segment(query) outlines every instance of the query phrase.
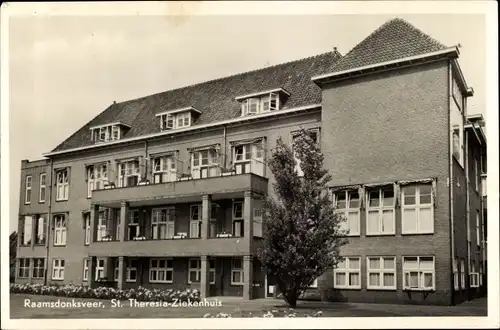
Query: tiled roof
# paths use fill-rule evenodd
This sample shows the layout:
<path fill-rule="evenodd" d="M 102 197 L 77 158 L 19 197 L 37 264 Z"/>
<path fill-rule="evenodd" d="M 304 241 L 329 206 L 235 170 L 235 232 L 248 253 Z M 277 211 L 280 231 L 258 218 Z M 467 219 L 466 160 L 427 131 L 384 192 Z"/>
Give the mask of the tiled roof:
<path fill-rule="evenodd" d="M 281 109 L 289 109 L 321 102 L 321 89 L 310 80 L 313 76 L 330 72 L 341 56 L 338 52 L 334 51 L 290 62 L 193 85 L 123 102 L 114 103 L 54 149 L 53 152 L 92 145 L 90 127 L 115 122 L 122 122 L 132 127 L 122 138 L 135 137 L 160 132 L 159 121 L 155 114 L 169 110 L 193 106 L 203 112 L 192 125 L 206 124 L 239 117 L 241 113 L 241 104 L 234 98 L 238 96 L 279 88 L 283 88 L 291 94 L 283 105 Z"/>
<path fill-rule="evenodd" d="M 445 49 L 446 47 L 440 43 L 402 19 L 397 18 L 389 21 L 381 26 L 361 42 L 358 44 L 337 63 L 333 71 L 337 72 L 375 64 L 423 54 Z"/>
<path fill-rule="evenodd" d="M 241 113 L 241 105 L 234 97 L 283 87 L 290 95 L 281 109 L 289 109 L 321 102 L 321 89 L 311 81 L 312 77 L 324 74 L 431 52 L 447 48 L 402 19 L 393 19 L 381 26 L 343 57 L 336 51 L 330 52 L 299 60 L 205 82 L 128 101 L 113 104 L 55 148 L 53 152 L 92 145 L 90 127 L 120 121 L 132 127 L 123 137 L 130 138 L 160 132 L 159 122 L 155 114 L 169 110 L 193 106 L 203 112 L 192 125 L 207 124 L 239 117 Z"/>

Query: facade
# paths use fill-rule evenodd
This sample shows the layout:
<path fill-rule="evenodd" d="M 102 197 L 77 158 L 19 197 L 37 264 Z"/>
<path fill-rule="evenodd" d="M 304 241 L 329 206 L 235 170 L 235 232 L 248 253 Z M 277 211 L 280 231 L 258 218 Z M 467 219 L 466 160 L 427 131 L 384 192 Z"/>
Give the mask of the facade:
<path fill-rule="evenodd" d="M 115 286 L 121 288 L 143 286 L 157 288 L 197 288 L 203 296 L 239 296 L 248 299 L 276 296 L 273 280 L 262 273 L 256 254 L 262 240 L 261 198 L 273 193 L 273 178 L 266 164 L 278 137 L 292 145 L 295 132 L 302 127 L 313 133 L 325 156 L 325 165 L 333 176 L 331 191 L 337 210 L 345 215 L 350 243 L 341 249 L 346 261 L 319 277 L 309 292 L 325 300 L 446 304 L 455 304 L 483 293 L 486 270 L 486 199 L 483 193 L 486 175 L 486 143 L 483 118 L 467 114 L 467 99 L 473 95 L 460 70 L 458 47 L 445 47 L 403 20 L 395 19 L 384 24 L 344 56 L 336 51 L 120 103 L 115 102 L 39 161 L 22 163 L 17 282 L 62 283 Z"/>

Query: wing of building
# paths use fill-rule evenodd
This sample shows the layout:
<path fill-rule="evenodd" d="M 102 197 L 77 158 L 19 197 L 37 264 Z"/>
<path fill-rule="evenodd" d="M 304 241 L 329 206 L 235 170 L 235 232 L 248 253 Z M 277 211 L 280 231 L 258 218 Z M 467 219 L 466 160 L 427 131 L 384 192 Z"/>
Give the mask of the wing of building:
<path fill-rule="evenodd" d="M 446 47 L 402 19 L 393 19 L 381 26 L 344 56 L 335 51 L 123 102 L 112 102 L 105 110 L 48 153 L 42 161 L 22 161 L 18 259 L 16 282 L 80 283 L 128 288 L 140 286 L 159 288 L 197 288 L 203 296 L 240 296 L 246 299 L 276 296 L 275 281 L 262 273 L 256 253 L 262 241 L 261 198 L 274 192 L 267 161 L 278 137 L 291 144 L 299 127 L 312 131 L 325 157 L 325 165 L 333 176 L 331 187 L 338 212 L 346 215 L 350 243 L 341 249 L 346 261 L 319 277 L 306 296 L 338 301 L 403 302 L 452 305 L 485 293 L 486 275 L 486 142 L 483 117 L 467 113 L 467 100 L 474 95 L 459 66 L 459 47 Z"/>

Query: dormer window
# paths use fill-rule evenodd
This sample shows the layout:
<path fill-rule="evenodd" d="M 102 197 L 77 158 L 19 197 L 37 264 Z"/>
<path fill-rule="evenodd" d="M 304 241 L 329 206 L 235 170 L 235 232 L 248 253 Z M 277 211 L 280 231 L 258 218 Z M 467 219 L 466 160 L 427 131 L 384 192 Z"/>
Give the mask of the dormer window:
<path fill-rule="evenodd" d="M 184 108 L 176 110 L 173 110 L 157 114 L 156 116 L 160 118 L 160 128 L 162 131 L 167 130 L 183 128 L 190 127 L 194 120 L 194 116 L 202 113 L 198 110 L 192 107 Z"/>
<path fill-rule="evenodd" d="M 238 97 L 235 99 L 241 102 L 242 112 L 242 116 L 253 115 L 261 113 L 266 113 L 272 111 L 279 110 L 282 104 L 283 98 L 290 95 L 289 93 L 284 90 L 280 88 L 274 90 L 246 95 Z"/>
<path fill-rule="evenodd" d="M 96 142 L 106 142 L 115 141 L 121 139 L 124 134 L 125 134 L 125 130 L 129 128 L 129 126 L 122 123 L 114 123 L 110 124 L 92 127 L 91 130 L 91 137 L 92 141 Z"/>

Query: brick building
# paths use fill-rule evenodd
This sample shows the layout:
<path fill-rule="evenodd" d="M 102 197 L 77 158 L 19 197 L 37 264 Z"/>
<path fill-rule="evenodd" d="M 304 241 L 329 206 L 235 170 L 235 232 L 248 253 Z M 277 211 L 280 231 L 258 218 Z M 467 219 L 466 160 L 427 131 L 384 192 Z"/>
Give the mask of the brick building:
<path fill-rule="evenodd" d="M 486 268 L 486 200 L 485 196 L 486 146 L 483 117 L 467 115 L 467 99 L 474 94 L 460 71 L 458 47 L 447 48 L 403 20 L 393 19 L 380 27 L 343 57 L 336 51 L 123 102 L 115 102 L 37 162 L 22 161 L 17 282 L 82 283 L 120 287 L 198 288 L 203 296 L 271 297 L 275 292 L 272 279 L 263 275 L 256 254 L 262 239 L 261 197 L 274 193 L 267 161 L 278 137 L 291 144 L 300 126 L 313 132 L 325 156 L 325 164 L 333 176 L 332 197 L 338 211 L 346 215 L 350 243 L 341 249 L 345 260 L 338 268 L 322 275 L 310 290 L 327 300 L 455 304 L 481 294 Z"/>

